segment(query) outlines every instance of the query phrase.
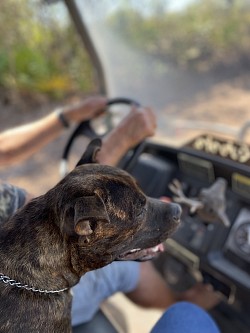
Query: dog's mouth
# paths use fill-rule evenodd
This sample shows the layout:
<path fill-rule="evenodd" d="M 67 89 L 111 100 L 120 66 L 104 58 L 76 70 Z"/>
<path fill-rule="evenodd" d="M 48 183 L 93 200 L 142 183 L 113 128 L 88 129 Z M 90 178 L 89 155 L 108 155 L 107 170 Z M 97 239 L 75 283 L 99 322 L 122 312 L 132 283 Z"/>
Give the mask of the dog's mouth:
<path fill-rule="evenodd" d="M 164 245 L 161 243 L 151 248 L 144 249 L 136 248 L 138 249 L 133 249 L 122 254 L 118 256 L 119 257 L 115 260 L 123 261 L 127 260 L 140 261 L 144 261 L 153 259 L 153 258 L 159 254 L 159 253 L 164 252 Z"/>

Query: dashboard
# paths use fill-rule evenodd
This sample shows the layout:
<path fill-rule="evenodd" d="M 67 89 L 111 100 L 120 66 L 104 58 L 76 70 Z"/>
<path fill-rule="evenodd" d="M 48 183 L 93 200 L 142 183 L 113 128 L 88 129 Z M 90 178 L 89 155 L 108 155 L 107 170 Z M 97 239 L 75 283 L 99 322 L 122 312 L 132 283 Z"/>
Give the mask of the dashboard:
<path fill-rule="evenodd" d="M 198 200 L 202 190 L 210 188 L 217 180 L 222 178 L 227 184 L 224 195 L 225 203 L 225 213 L 230 223 L 227 227 L 215 218 L 212 223 L 203 218 L 203 214 L 191 213 L 188 205 L 182 204 L 183 211 L 181 226 L 170 239 L 165 242 L 166 251 L 155 260 L 155 265 L 172 288 L 177 291 L 183 291 L 189 288 L 198 281 L 208 282 L 223 295 L 224 301 L 212 311 L 223 332 L 231 333 L 237 330 L 244 333 L 250 331 L 250 323 L 248 316 L 250 309 L 250 176 L 250 150 L 247 145 L 221 139 L 212 136 L 202 135 L 190 142 L 182 148 L 177 149 L 152 143 L 148 143 L 143 153 L 140 157 L 132 172 L 147 195 L 155 197 L 167 196 L 172 198 L 173 194 L 169 188 L 169 184 L 176 178 L 181 183 L 183 192 L 186 197 Z"/>

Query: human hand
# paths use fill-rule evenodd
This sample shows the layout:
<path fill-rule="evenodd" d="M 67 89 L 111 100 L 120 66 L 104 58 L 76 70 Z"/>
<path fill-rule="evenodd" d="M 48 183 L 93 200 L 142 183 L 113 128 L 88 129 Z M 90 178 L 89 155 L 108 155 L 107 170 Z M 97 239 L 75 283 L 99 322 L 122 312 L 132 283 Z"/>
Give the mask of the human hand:
<path fill-rule="evenodd" d="M 215 306 L 221 301 L 222 301 L 222 295 L 214 290 L 212 286 L 213 285 L 201 283 L 198 283 L 186 291 L 183 292 L 178 295 L 178 299 L 188 301 L 200 306 L 201 307 L 206 310 L 212 309 Z"/>
<path fill-rule="evenodd" d="M 117 131 L 119 131 L 120 135 L 120 141 L 122 141 L 126 147 L 126 149 L 130 149 L 139 143 L 147 137 L 153 136 L 155 134 L 156 124 L 156 118 L 154 113 L 152 109 L 148 107 L 139 107 L 133 106 L 129 113 L 121 122 L 117 127 Z"/>
<path fill-rule="evenodd" d="M 119 161 L 126 153 L 127 151 L 135 146 L 147 137 L 154 135 L 156 127 L 156 118 L 154 113 L 151 108 L 147 107 L 137 107 L 133 106 L 131 110 L 127 116 L 108 134 L 103 138 L 103 142 L 102 149 L 98 152 L 97 159 L 101 164 L 116 165 Z"/>
<path fill-rule="evenodd" d="M 91 119 L 101 114 L 104 110 L 106 106 L 107 100 L 107 98 L 102 96 L 93 96 L 95 97 L 90 97 L 78 103 L 71 106 L 68 106 L 62 109 L 62 112 L 65 118 L 69 123 L 74 122 L 80 122 Z"/>

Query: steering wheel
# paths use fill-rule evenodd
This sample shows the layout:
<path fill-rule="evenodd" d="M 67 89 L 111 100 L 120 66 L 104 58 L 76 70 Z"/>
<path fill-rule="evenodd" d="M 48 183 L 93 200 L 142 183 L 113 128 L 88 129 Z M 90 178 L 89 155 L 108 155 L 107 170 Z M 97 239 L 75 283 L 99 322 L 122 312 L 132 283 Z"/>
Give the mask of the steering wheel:
<path fill-rule="evenodd" d="M 78 125 L 70 136 L 66 144 L 63 152 L 61 161 L 60 166 L 60 172 L 61 176 L 65 176 L 68 170 L 68 162 L 70 153 L 74 142 L 77 137 L 82 136 L 87 137 L 91 139 L 99 137 L 99 138 L 105 136 L 110 130 L 105 133 L 101 135 L 97 133 L 93 128 L 91 124 L 91 120 L 87 120 L 82 122 Z M 132 149 L 130 156 L 122 159 L 119 164 L 119 167 L 129 172 L 131 171 L 137 159 L 143 150 L 145 144 L 143 140 L 141 143 L 140 143 Z M 120 104 L 140 106 L 139 102 L 129 98 L 119 97 L 108 100 L 106 111 L 110 106 Z"/>

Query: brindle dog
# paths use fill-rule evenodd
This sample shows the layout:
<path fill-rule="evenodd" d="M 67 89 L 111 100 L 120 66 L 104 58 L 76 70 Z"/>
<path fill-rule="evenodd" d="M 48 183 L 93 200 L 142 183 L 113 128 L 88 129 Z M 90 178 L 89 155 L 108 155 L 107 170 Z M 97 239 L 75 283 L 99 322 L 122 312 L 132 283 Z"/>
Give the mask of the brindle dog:
<path fill-rule="evenodd" d="M 149 259 L 161 248 L 156 246 L 163 241 L 175 230 L 179 223 L 181 210 L 179 205 L 164 203 L 159 200 L 146 197 L 138 187 L 135 180 L 127 173 L 117 168 L 95 164 L 79 165 L 53 188 L 44 195 L 36 198 L 31 201 L 0 227 L 0 332 L 5 333 L 71 333 L 71 297 L 70 288 L 78 283 L 81 276 L 87 272 L 104 266 L 115 260 L 126 260 Z M 80 163 L 90 162 L 92 152 L 96 152 L 95 144 L 101 145 L 99 141 L 95 141 L 90 146 Z"/>

